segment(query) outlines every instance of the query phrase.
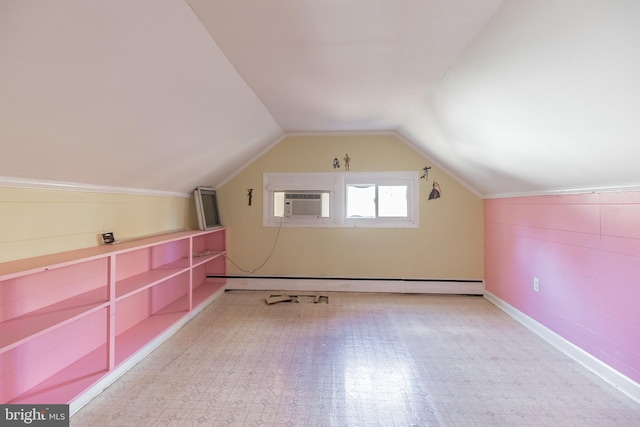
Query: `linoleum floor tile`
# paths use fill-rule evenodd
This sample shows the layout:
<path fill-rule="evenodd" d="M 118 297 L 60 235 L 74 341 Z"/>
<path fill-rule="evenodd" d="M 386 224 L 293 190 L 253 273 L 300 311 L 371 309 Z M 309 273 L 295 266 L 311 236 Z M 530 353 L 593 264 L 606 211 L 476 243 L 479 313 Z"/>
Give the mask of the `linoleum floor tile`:
<path fill-rule="evenodd" d="M 329 304 L 265 304 L 268 292 L 232 291 L 224 294 L 156 350 L 71 418 L 71 426 L 117 426 L 138 425 L 161 426 L 386 426 L 640 426 L 640 403 L 633 401 L 514 321 L 485 299 L 471 296 L 329 293 Z"/>

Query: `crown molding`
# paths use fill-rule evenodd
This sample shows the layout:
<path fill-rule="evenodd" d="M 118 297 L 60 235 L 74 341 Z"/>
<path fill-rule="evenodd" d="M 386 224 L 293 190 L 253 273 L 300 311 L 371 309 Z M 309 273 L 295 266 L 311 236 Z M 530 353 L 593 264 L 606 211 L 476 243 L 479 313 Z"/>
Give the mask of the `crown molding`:
<path fill-rule="evenodd" d="M 602 193 L 623 192 L 640 191 L 640 185 L 624 185 L 620 186 L 590 187 L 581 188 L 567 189 L 548 190 L 524 192 L 500 193 L 482 196 L 485 199 L 501 199 L 506 198 L 529 197 L 545 196 L 564 195 L 574 195 L 585 194 Z"/>
<path fill-rule="evenodd" d="M 59 181 L 41 180 L 23 178 L 5 177 L 0 177 L 0 187 L 9 188 L 29 189 L 50 190 L 101 193 L 154 196 L 190 198 L 192 194 L 186 193 L 155 190 L 120 187 Z"/>

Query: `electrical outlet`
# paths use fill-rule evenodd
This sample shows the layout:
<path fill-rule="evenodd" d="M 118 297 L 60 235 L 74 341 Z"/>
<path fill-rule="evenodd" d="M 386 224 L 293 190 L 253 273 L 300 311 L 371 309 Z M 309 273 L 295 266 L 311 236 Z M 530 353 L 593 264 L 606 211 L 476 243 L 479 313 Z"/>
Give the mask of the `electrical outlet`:
<path fill-rule="evenodd" d="M 540 285 L 539 283 L 539 279 L 538 277 L 534 277 L 533 280 L 533 289 L 535 292 L 539 292 Z"/>

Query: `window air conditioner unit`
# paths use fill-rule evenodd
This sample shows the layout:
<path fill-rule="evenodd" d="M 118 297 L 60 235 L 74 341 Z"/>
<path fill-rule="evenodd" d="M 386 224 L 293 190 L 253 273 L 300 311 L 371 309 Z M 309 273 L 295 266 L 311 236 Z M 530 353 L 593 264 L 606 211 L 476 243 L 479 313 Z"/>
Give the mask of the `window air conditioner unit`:
<path fill-rule="evenodd" d="M 285 196 L 284 217 L 291 217 L 306 216 L 321 217 L 322 215 L 322 193 L 302 192 L 286 192 Z"/>

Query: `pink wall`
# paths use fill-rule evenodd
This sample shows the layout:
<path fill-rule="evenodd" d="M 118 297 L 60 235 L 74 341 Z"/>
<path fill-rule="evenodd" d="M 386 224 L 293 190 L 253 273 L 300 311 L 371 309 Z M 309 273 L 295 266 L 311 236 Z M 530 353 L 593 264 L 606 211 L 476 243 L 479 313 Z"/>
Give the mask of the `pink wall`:
<path fill-rule="evenodd" d="M 640 192 L 618 192 L 572 195 L 526 197 L 484 200 L 485 239 L 485 278 L 488 291 L 635 381 L 640 383 Z M 533 292 L 533 276 L 540 279 L 540 292 Z"/>

